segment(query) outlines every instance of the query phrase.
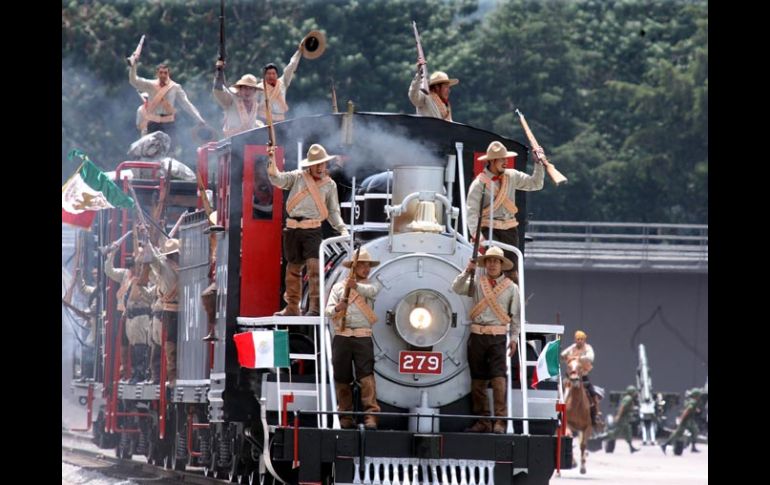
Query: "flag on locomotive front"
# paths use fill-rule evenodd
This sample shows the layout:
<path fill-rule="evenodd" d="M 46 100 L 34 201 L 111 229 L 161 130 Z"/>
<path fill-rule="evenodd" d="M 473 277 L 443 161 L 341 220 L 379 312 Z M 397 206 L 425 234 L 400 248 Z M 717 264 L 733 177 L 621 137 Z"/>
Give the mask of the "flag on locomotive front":
<path fill-rule="evenodd" d="M 560 365 L 559 361 L 560 357 L 560 339 L 548 343 L 539 356 L 532 380 L 532 386 L 536 388 L 539 382 L 559 375 L 560 369 Z"/>
<path fill-rule="evenodd" d="M 83 161 L 78 169 L 62 187 L 62 222 L 86 229 L 90 228 L 98 210 L 113 208 L 117 207 L 130 208 L 134 207 L 134 200 L 127 195 L 84 154 L 78 150 L 73 150 L 67 155 L 70 160 L 75 156 L 79 156 Z"/>
<path fill-rule="evenodd" d="M 287 330 L 257 330 L 253 331 L 235 334 L 233 338 L 236 345 L 239 363 L 243 367 L 255 369 L 260 368 L 266 368 L 289 367 L 289 339 Z"/>

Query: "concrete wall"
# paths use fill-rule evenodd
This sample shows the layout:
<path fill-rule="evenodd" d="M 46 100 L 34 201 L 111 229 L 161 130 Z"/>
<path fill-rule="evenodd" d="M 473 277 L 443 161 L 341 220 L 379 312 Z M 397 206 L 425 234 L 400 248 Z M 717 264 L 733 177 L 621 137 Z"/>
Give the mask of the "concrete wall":
<path fill-rule="evenodd" d="M 565 327 L 564 347 L 572 343 L 575 329 L 583 329 L 588 335 L 588 341 L 594 348 L 596 354 L 595 369 L 591 372 L 592 382 L 608 390 L 621 390 L 630 384 L 635 384 L 635 374 L 638 361 L 638 343 L 645 345 L 655 391 L 682 392 L 688 388 L 704 385 L 708 374 L 708 273 L 652 273 L 533 270 L 526 271 L 526 298 L 532 295 L 527 307 L 527 321 L 534 323 L 555 323 L 556 313 L 560 312 L 561 322 Z M 646 324 L 659 305 L 662 310 L 662 316 L 671 328 L 667 328 L 659 314 Z M 631 338 L 641 325 L 632 344 Z"/>

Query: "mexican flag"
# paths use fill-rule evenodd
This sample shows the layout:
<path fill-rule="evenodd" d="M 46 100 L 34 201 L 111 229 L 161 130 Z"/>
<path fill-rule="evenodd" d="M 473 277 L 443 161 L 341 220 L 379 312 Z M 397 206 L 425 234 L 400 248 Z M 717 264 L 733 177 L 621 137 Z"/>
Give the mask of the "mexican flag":
<path fill-rule="evenodd" d="M 240 366 L 248 368 L 266 368 L 289 367 L 289 347 L 288 330 L 257 330 L 237 334 L 233 337 L 235 342 Z"/>
<path fill-rule="evenodd" d="M 84 160 L 76 172 L 62 187 L 62 222 L 86 229 L 89 229 L 98 210 L 120 207 L 125 208 L 134 208 L 134 200 L 127 195 L 92 162 L 82 152 L 74 151 L 70 153 L 70 158 L 75 154 L 79 156 Z"/>
<path fill-rule="evenodd" d="M 560 339 L 548 343 L 539 356 L 535 370 L 533 374 L 532 384 L 533 388 L 536 388 L 539 382 L 559 375 L 560 369 Z"/>

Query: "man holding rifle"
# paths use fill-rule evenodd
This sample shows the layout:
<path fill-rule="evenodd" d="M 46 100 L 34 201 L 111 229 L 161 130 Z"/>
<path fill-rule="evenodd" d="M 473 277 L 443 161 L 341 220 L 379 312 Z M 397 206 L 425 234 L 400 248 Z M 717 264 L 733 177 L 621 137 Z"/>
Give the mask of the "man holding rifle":
<path fill-rule="evenodd" d="M 493 240 L 519 247 L 517 214 L 518 210 L 515 203 L 515 190 L 535 191 L 543 189 L 544 177 L 543 163 L 536 163 L 532 176 L 514 169 L 506 169 L 507 158 L 517 156 L 516 152 L 508 151 L 500 141 L 493 141 L 488 147 L 486 154 L 478 159 L 487 162 L 485 168 L 471 183 L 467 198 L 467 211 L 468 225 L 471 234 L 476 234 L 478 224 L 482 226 L 481 237 L 487 237 L 490 223 L 490 210 L 493 210 Z M 505 251 L 505 257 L 515 262 L 516 257 L 513 252 Z M 490 196 L 494 193 L 494 203 L 492 206 Z M 482 199 L 482 186 L 487 187 Z M 484 208 L 479 214 L 479 206 Z"/>
<path fill-rule="evenodd" d="M 413 21 L 413 27 L 418 53 L 417 71 L 410 86 L 408 94 L 410 100 L 415 107 L 418 115 L 443 119 L 447 121 L 452 121 L 451 109 L 449 99 L 451 87 L 459 83 L 459 79 L 450 79 L 446 72 L 437 71 L 430 75 L 429 82 L 427 76 L 427 66 L 422 48 L 421 41 L 416 25 Z"/>
<path fill-rule="evenodd" d="M 163 131 L 171 137 L 173 146 L 176 136 L 175 116 L 177 103 L 194 118 L 199 125 L 206 125 L 204 120 L 195 106 L 191 103 L 182 87 L 170 79 L 170 68 L 165 64 L 158 64 L 156 71 L 157 80 L 150 80 L 137 76 L 137 54 L 128 57 L 129 67 L 129 83 L 138 90 L 149 94 L 149 100 L 142 107 L 142 113 L 143 119 L 139 127 L 141 132 L 151 133 L 155 131 Z"/>
<path fill-rule="evenodd" d="M 501 248 L 492 246 L 483 256 L 478 257 L 478 261 L 485 269 L 485 273 L 476 280 L 473 295 L 474 305 L 470 312 L 471 332 L 468 342 L 468 362 L 471 375 L 471 391 L 473 414 L 489 418 L 490 413 L 486 391 L 490 384 L 493 389 L 494 416 L 507 416 L 506 397 L 506 334 L 510 334 L 509 356 L 515 352 L 520 329 L 519 287 L 502 272 L 513 269 L 513 262 L 505 257 Z M 475 274 L 476 263 L 471 259 L 465 271 L 457 276 L 452 285 L 452 291 L 463 296 L 469 293 L 471 276 Z M 492 431 L 497 434 L 506 433 L 506 420 L 496 420 L 493 426 L 490 420 L 481 418 L 465 431 L 480 433 L 487 433 Z"/>
<path fill-rule="evenodd" d="M 361 388 L 361 399 L 365 412 L 379 412 L 380 408 L 377 402 L 375 379 L 373 372 L 374 356 L 371 327 L 376 323 L 377 317 L 373 310 L 374 300 L 380 288 L 376 283 L 371 283 L 368 278 L 371 269 L 381 263 L 372 259 L 368 251 L 359 248 L 353 260 L 343 262 L 343 266 L 350 269 L 348 279 L 334 284 L 324 313 L 333 320 L 335 335 L 332 342 L 332 357 L 335 373 L 335 388 L 339 412 L 349 411 L 353 409 L 352 393 L 353 369 Z M 354 428 L 355 422 L 351 415 L 341 415 L 340 424 L 342 428 Z M 364 424 L 367 429 L 377 429 L 377 417 L 372 415 L 365 415 Z"/>
<path fill-rule="evenodd" d="M 319 316 L 320 291 L 318 254 L 322 238 L 321 223 L 328 219 L 333 229 L 344 235 L 348 235 L 348 231 L 341 217 L 336 184 L 326 173 L 327 162 L 334 159 L 337 155 L 329 155 L 321 144 L 313 144 L 308 150 L 306 158 L 300 161 L 298 170 L 287 172 L 279 172 L 271 155 L 268 167 L 268 177 L 273 185 L 289 192 L 286 205 L 287 217 L 283 235 L 283 252 L 287 262 L 286 266 L 284 299 L 287 305 L 277 316 L 300 316 L 299 306 L 302 292 L 302 268 L 307 265 L 309 296 L 308 310 L 305 316 Z M 272 125 L 269 119 L 268 126 Z"/>
<path fill-rule="evenodd" d="M 246 74 L 230 88 L 225 87 L 224 70 L 224 61 L 217 61 L 216 66 L 217 75 L 214 82 L 213 91 L 214 98 L 224 111 L 224 122 L 223 131 L 226 138 L 248 130 L 264 126 L 264 123 L 257 119 L 258 104 L 257 100 L 258 82 L 256 77 L 251 74 Z"/>

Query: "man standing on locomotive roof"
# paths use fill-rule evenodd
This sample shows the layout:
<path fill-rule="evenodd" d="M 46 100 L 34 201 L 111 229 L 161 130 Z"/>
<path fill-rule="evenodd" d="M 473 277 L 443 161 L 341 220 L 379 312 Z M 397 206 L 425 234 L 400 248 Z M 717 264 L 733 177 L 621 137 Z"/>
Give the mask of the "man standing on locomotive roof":
<path fill-rule="evenodd" d="M 438 71 L 431 74 L 429 80 L 429 94 L 424 93 L 420 88 L 422 80 L 421 73 L 422 71 L 421 66 L 425 64 L 425 60 L 419 57 L 417 67 L 417 71 L 409 89 L 408 95 L 410 100 L 415 107 L 418 115 L 443 119 L 447 121 L 452 121 L 451 108 L 449 101 L 449 96 L 451 87 L 459 83 L 459 79 L 450 79 L 446 72 Z"/>
<path fill-rule="evenodd" d="M 149 268 L 146 264 L 142 264 L 134 271 L 134 260 L 127 260 L 127 268 L 114 268 L 114 257 L 117 252 L 118 246 L 113 246 L 108 254 L 105 264 L 105 274 L 111 279 L 120 284 L 117 294 L 118 304 L 118 310 L 123 312 L 125 319 L 125 334 L 128 340 L 128 346 L 121 349 L 121 368 L 127 367 L 128 352 L 131 352 L 132 373 L 129 383 L 134 384 L 145 380 L 149 358 L 149 334 L 150 330 L 151 306 L 153 299 L 153 290 L 148 287 L 149 279 Z M 122 378 L 126 378 L 126 372 L 121 370 Z M 141 259 L 141 249 L 137 257 Z"/>
<path fill-rule="evenodd" d="M 257 79 L 253 74 L 246 74 L 230 88 L 225 87 L 224 70 L 224 61 L 219 60 L 216 64 L 216 76 L 213 87 L 213 95 L 216 101 L 224 109 L 224 122 L 223 131 L 226 138 L 247 130 L 264 126 L 262 122 L 257 119 L 258 104 L 256 95 L 259 89 Z"/>
<path fill-rule="evenodd" d="M 488 236 L 488 229 L 490 222 L 490 194 L 494 191 L 493 222 L 493 239 L 497 241 L 518 247 L 519 243 L 516 215 L 518 211 L 515 202 L 515 190 L 535 191 L 543 188 L 544 176 L 544 169 L 542 163 L 536 163 L 532 176 L 514 169 L 506 169 L 507 158 L 517 156 L 516 152 L 508 151 L 500 141 L 492 141 L 488 147 L 485 155 L 478 158 L 487 162 L 484 170 L 474 179 L 469 188 L 467 199 L 467 216 L 471 237 L 475 237 L 477 227 L 480 219 L 482 239 Z M 505 256 L 513 261 L 518 260 L 512 251 L 505 251 Z M 482 184 L 486 185 L 483 203 L 482 199 Z M 485 208 L 479 215 L 479 209 L 482 204 Z"/>
<path fill-rule="evenodd" d="M 335 155 L 328 155 L 324 147 L 319 144 L 313 144 L 308 150 L 306 158 L 300 161 L 299 169 L 289 172 L 279 172 L 271 156 L 268 166 L 268 177 L 273 185 L 289 192 L 286 209 L 288 215 L 283 233 L 283 251 L 287 262 L 285 276 L 285 288 L 284 299 L 287 305 L 277 316 L 300 316 L 300 305 L 302 290 L 302 268 L 307 265 L 309 296 L 309 304 L 306 316 L 318 316 L 320 291 L 319 282 L 319 250 L 322 239 L 321 223 L 327 218 L 332 227 L 342 235 L 347 235 L 348 231 L 341 217 L 336 184 L 326 173 L 327 162 L 335 158 Z"/>
<path fill-rule="evenodd" d="M 471 325 L 471 333 L 468 343 L 468 360 L 471 376 L 471 395 L 474 414 L 481 416 L 490 416 L 486 391 L 491 382 L 495 416 L 507 416 L 506 395 L 506 334 L 510 335 L 509 356 L 515 352 L 520 329 L 519 287 L 502 272 L 513 269 L 513 262 L 505 257 L 503 251 L 498 247 L 491 247 L 477 260 L 485 269 L 485 274 L 476 279 L 473 297 L 474 305 L 470 313 Z M 456 294 L 467 295 L 470 285 L 470 276 L 476 271 L 476 263 L 470 261 L 465 271 L 457 276 L 452 285 L 452 289 Z M 480 419 L 465 431 L 484 433 L 492 431 L 498 434 L 505 433 L 507 425 L 506 420 L 496 420 L 493 427 L 489 419 Z"/>
<path fill-rule="evenodd" d="M 361 388 L 361 399 L 365 412 L 379 412 L 380 408 L 377 402 L 375 379 L 373 372 L 374 362 L 374 354 L 371 327 L 378 321 L 373 309 L 374 300 L 380 288 L 376 283 L 371 283 L 368 278 L 371 269 L 381 263 L 373 259 L 365 249 L 361 249 L 354 268 L 352 260 L 341 263 L 354 274 L 335 284 L 332 288 L 325 312 L 326 316 L 332 319 L 334 326 L 334 337 L 332 343 L 332 356 L 334 368 L 335 386 L 339 412 L 353 411 L 353 397 L 351 385 L 353 378 L 352 366 L 355 369 L 355 378 L 359 381 Z M 351 415 L 340 415 L 340 424 L 342 428 L 355 428 L 355 422 Z M 365 415 L 365 428 L 377 429 L 377 416 Z M 346 288 L 350 288 L 347 301 L 345 297 Z"/>
<path fill-rule="evenodd" d="M 177 103 L 195 119 L 199 125 L 206 125 L 204 120 L 195 106 L 189 101 L 185 92 L 180 85 L 171 80 L 169 67 L 165 64 L 159 64 L 156 70 L 157 80 L 151 80 L 143 78 L 137 76 L 136 60 L 132 56 L 130 59 L 129 80 L 130 84 L 138 90 L 149 94 L 149 99 L 143 107 L 143 120 L 139 128 L 141 132 L 151 133 L 155 131 L 163 131 L 171 137 L 173 146 L 176 136 L 175 116 Z"/>
<path fill-rule="evenodd" d="M 150 265 L 157 281 L 157 291 L 161 301 L 161 321 L 166 330 L 166 340 L 164 344 L 166 357 L 167 380 L 170 386 L 174 386 L 177 377 L 176 366 L 176 347 L 178 328 L 178 294 L 179 248 L 180 244 L 178 239 L 173 238 L 165 240 L 160 250 L 149 243 L 149 247 L 152 252 L 152 259 Z"/>
<path fill-rule="evenodd" d="M 270 110 L 273 122 L 282 121 L 286 119 L 286 114 L 289 108 L 286 102 L 286 96 L 287 90 L 293 78 L 294 73 L 297 68 L 304 49 L 303 40 L 299 45 L 298 49 L 291 58 L 280 77 L 278 75 L 278 69 L 275 64 L 269 63 L 263 67 L 263 80 L 258 83 L 257 87 L 258 91 L 257 96 L 257 116 L 263 123 L 267 121 L 265 108 L 265 96 L 270 100 Z"/>

